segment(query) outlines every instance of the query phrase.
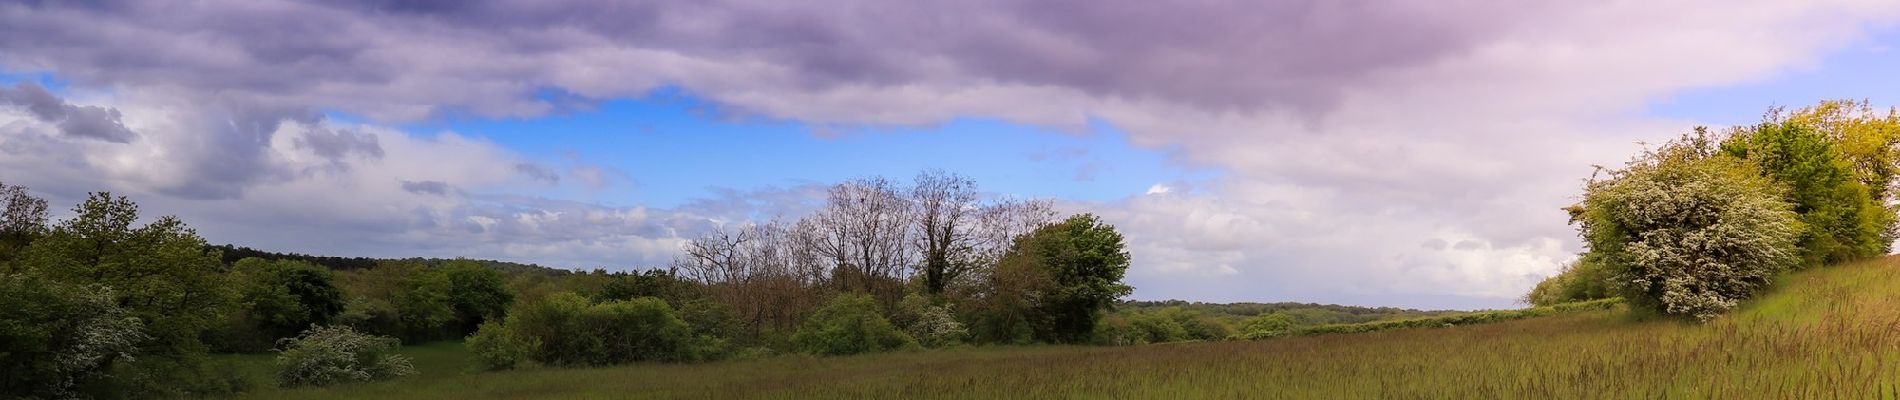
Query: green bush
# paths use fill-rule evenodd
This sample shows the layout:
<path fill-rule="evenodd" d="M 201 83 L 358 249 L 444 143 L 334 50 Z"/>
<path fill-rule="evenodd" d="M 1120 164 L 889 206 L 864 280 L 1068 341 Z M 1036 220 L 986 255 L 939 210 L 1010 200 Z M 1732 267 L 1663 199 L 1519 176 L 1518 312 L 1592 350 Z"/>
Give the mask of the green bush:
<path fill-rule="evenodd" d="M 313 327 L 298 337 L 286 340 L 276 360 L 278 371 L 277 378 L 280 385 L 286 387 L 307 386 L 321 386 L 339 383 L 373 381 L 414 374 L 415 370 L 407 358 L 392 352 L 401 346 L 397 339 L 360 333 L 347 326 Z"/>
<path fill-rule="evenodd" d="M 895 313 L 904 322 L 897 324 L 923 346 L 933 348 L 948 346 L 962 343 L 969 337 L 970 333 L 966 326 L 958 320 L 953 308 L 946 305 L 936 304 L 927 296 L 914 293 L 905 296 L 899 305 L 899 312 Z M 894 316 L 893 320 L 900 319 Z"/>
<path fill-rule="evenodd" d="M 1801 250 L 1795 243 L 1804 230 L 1791 206 L 1781 198 L 1785 189 L 1759 174 L 1752 165 L 1732 157 L 1708 154 L 1693 140 L 1684 140 L 1638 158 L 1625 169 L 1610 172 L 1610 178 L 1589 182 L 1582 207 L 1571 210 L 1593 258 L 1601 261 L 1633 303 L 1666 314 L 1709 320 L 1737 306 L 1778 273 L 1800 263 Z"/>
<path fill-rule="evenodd" d="M 794 346 L 800 351 L 812 354 L 827 355 L 845 355 L 888 351 L 915 345 L 913 338 L 894 327 L 878 310 L 875 301 L 868 295 L 852 293 L 841 294 L 809 317 L 792 338 Z"/>
<path fill-rule="evenodd" d="M 1164 343 L 1184 340 L 1188 335 L 1187 329 L 1174 319 L 1159 313 L 1133 313 L 1128 318 L 1129 322 L 1139 334 L 1137 343 Z"/>
<path fill-rule="evenodd" d="M 1538 283 L 1533 290 L 1525 295 L 1523 301 L 1534 306 L 1542 306 L 1615 297 L 1615 290 L 1611 278 L 1600 262 L 1594 261 L 1588 255 L 1565 266 L 1563 271 Z"/>
<path fill-rule="evenodd" d="M 1240 330 L 1236 335 L 1238 339 L 1255 340 L 1283 336 L 1292 333 L 1293 325 L 1293 320 L 1286 315 L 1277 313 L 1267 313 L 1250 318 L 1242 322 Z"/>
<path fill-rule="evenodd" d="M 1126 316 L 1119 314 L 1111 314 L 1104 317 L 1094 326 L 1093 343 L 1101 345 L 1122 346 L 1133 345 L 1145 343 L 1145 333 L 1133 325 Z"/>
<path fill-rule="evenodd" d="M 595 304 L 585 297 L 565 291 L 540 301 L 528 303 L 512 312 L 505 325 L 524 340 L 539 343 L 531 358 L 542 363 L 554 365 L 606 365 L 648 361 L 689 361 L 699 358 L 693 351 L 693 331 L 663 300 L 647 297 L 630 300 L 612 300 Z"/>
<path fill-rule="evenodd" d="M 464 345 L 468 348 L 480 370 L 507 370 L 515 368 L 527 360 L 540 346 L 539 341 L 510 331 L 507 326 L 500 322 L 491 320 L 482 324 L 478 329 L 465 340 Z"/>

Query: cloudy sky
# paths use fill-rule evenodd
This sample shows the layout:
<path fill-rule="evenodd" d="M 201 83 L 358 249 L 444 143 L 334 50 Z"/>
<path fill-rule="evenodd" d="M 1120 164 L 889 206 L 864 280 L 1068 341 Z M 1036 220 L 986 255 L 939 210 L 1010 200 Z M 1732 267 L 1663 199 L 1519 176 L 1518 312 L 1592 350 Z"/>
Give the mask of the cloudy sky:
<path fill-rule="evenodd" d="M 805 212 L 827 184 L 872 174 L 904 179 L 927 167 L 970 175 L 991 195 L 1055 198 L 1065 211 L 1099 213 L 1125 233 L 1135 260 L 1128 277 L 1137 298 L 1213 301 L 1304 301 L 1431 308 L 1501 308 L 1582 249 L 1563 213 L 1594 164 L 1615 165 L 1640 147 L 1697 126 L 1748 123 L 1773 105 L 1802 105 L 1829 98 L 1865 98 L 1883 106 L 1900 102 L 1900 1 L 1530 1 L 1278 0 L 1256 1 L 625 1 L 312 1 L 247 0 L 50 2 L 0 1 L 0 182 L 24 185 L 63 207 L 98 189 L 132 196 L 147 214 L 178 214 L 211 241 L 284 251 L 356 256 L 469 256 L 573 267 L 641 268 L 666 264 L 684 238 L 719 224 Z"/>

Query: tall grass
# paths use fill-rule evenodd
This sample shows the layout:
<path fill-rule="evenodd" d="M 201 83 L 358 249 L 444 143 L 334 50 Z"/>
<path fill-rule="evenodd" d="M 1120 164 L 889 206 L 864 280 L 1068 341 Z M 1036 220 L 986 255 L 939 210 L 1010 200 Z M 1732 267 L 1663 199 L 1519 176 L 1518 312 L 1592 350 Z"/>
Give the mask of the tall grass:
<path fill-rule="evenodd" d="M 1479 325 L 1292 337 L 1268 340 L 1118 347 L 987 348 L 826 358 L 794 357 L 688 365 L 646 365 L 593 369 L 544 369 L 476 374 L 448 364 L 457 348 L 440 346 L 412 350 L 443 355 L 412 354 L 425 375 L 393 381 L 326 388 L 255 392 L 257 398 L 981 398 L 1390 398 L 1867 398 L 1900 399 L 1900 267 L 1893 258 L 1808 272 L 1782 279 L 1775 291 L 1727 317 L 1704 324 L 1632 316 L 1619 307 Z"/>

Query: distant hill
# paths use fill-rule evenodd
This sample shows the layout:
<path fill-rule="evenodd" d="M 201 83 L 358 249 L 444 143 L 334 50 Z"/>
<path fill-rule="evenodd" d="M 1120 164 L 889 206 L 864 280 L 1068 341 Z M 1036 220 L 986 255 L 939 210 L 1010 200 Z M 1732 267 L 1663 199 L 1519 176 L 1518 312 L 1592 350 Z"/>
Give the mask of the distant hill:
<path fill-rule="evenodd" d="M 335 270 L 357 270 L 373 268 L 381 263 L 396 262 L 418 263 L 433 266 L 455 260 L 440 258 L 380 258 L 321 256 L 296 253 L 280 253 L 227 244 L 207 246 L 207 249 L 222 251 L 222 261 L 227 264 L 246 258 L 257 258 L 269 260 L 294 260 L 307 262 Z M 563 275 L 575 273 L 571 270 L 546 267 L 540 265 L 481 259 L 469 259 L 506 274 Z"/>
<path fill-rule="evenodd" d="M 1280 313 L 1292 318 L 1297 325 L 1308 326 L 1339 324 L 1351 324 L 1377 321 L 1446 315 L 1464 312 L 1452 310 L 1423 310 L 1387 307 L 1364 307 L 1327 304 L 1288 302 L 1266 303 L 1209 303 L 1178 300 L 1159 301 L 1124 301 L 1116 304 L 1117 312 L 1140 312 L 1174 307 L 1231 320 L 1242 319 L 1263 314 Z"/>

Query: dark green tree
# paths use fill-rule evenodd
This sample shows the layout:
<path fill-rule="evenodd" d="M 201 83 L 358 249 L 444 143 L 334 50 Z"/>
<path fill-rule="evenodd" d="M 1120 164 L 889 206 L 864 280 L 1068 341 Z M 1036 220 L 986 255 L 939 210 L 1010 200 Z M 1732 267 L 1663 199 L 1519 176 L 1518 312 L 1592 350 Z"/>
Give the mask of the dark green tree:
<path fill-rule="evenodd" d="M 456 330 L 452 336 L 460 337 L 474 332 L 485 321 L 502 316 L 513 302 L 513 293 L 507 285 L 507 280 L 500 272 L 486 267 L 478 262 L 467 260 L 455 260 L 441 266 L 435 273 L 440 274 L 447 285 L 446 300 L 453 311 Z"/>
<path fill-rule="evenodd" d="M 1872 257 L 1885 254 L 1890 244 L 1886 232 L 1893 219 L 1893 212 L 1880 203 L 1879 191 L 1870 189 L 1856 174 L 1855 166 L 1836 144 L 1835 139 L 1811 126 L 1790 122 L 1769 122 L 1738 130 L 1720 146 L 1725 154 L 1748 160 L 1757 166 L 1761 173 L 1789 187 L 1783 198 L 1791 204 L 1806 228 L 1799 241 L 1805 266 L 1816 266 Z"/>
<path fill-rule="evenodd" d="M 109 289 L 95 285 L 73 285 L 50 281 L 28 274 L 0 273 L 0 398 L 69 398 L 79 396 L 80 385 L 91 384 L 109 376 L 110 368 L 117 362 L 133 357 L 137 344 L 146 340 L 139 320 L 131 317 L 120 307 Z"/>
<path fill-rule="evenodd" d="M 14 262 L 16 269 L 67 284 L 109 286 L 118 304 L 143 323 L 141 330 L 150 338 L 140 342 L 137 359 L 113 372 L 117 384 L 108 390 L 121 393 L 135 393 L 145 397 L 184 397 L 201 395 L 206 391 L 218 390 L 199 367 L 206 349 L 199 337 L 224 323 L 229 312 L 236 307 L 235 294 L 216 252 L 207 252 L 204 240 L 177 218 L 166 216 L 139 227 L 135 224 L 139 219 L 137 207 L 130 199 L 94 192 L 85 202 L 74 208 L 75 217 L 60 222 L 22 251 Z"/>
<path fill-rule="evenodd" d="M 1096 322 L 1104 312 L 1112 308 L 1116 300 L 1131 293 L 1133 288 L 1123 283 L 1122 279 L 1130 263 L 1130 255 L 1126 252 L 1122 235 L 1092 214 L 1079 214 L 1058 223 L 1047 225 L 1019 239 L 998 267 L 1007 275 L 1019 276 L 1028 281 L 1024 295 L 1033 302 L 1032 317 L 1028 318 L 1036 340 L 1057 343 L 1081 343 L 1089 340 Z"/>
<path fill-rule="evenodd" d="M 243 308 L 225 336 L 226 343 L 214 343 L 228 350 L 243 351 L 262 351 L 273 347 L 278 339 L 293 337 L 314 325 L 329 325 L 337 321 L 346 306 L 342 291 L 336 284 L 335 272 L 306 262 L 286 260 L 270 261 L 257 258 L 245 258 L 233 264 L 233 276 L 241 288 L 239 301 Z"/>

